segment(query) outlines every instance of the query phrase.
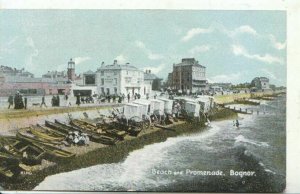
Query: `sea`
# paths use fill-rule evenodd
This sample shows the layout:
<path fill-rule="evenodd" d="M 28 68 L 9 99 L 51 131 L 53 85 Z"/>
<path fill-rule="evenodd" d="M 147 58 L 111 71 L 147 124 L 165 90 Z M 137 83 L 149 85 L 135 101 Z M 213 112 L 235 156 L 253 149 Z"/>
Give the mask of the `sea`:
<path fill-rule="evenodd" d="M 210 126 L 200 133 L 186 134 L 176 137 L 169 138 L 164 142 L 147 145 L 141 149 L 133 151 L 121 162 L 93 166 L 69 172 L 57 174 L 46 177 L 34 190 L 103 191 L 121 191 L 194 192 L 284 192 L 286 181 L 286 96 L 280 96 L 271 101 L 261 101 L 260 106 L 244 105 L 235 105 L 236 107 L 255 111 L 252 115 L 239 114 L 240 127 L 234 127 L 234 120 L 227 120 L 211 122 Z"/>

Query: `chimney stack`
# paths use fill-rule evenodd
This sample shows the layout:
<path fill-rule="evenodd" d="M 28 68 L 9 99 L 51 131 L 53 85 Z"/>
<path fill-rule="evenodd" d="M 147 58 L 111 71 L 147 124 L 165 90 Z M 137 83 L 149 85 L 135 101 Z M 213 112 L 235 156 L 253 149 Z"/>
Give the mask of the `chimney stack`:
<path fill-rule="evenodd" d="M 102 61 L 101 66 L 102 67 L 104 67 L 104 63 L 105 65 L 104 61 Z"/>
<path fill-rule="evenodd" d="M 114 60 L 114 63 L 112 64 L 116 65 L 117 64 L 117 60 Z"/>

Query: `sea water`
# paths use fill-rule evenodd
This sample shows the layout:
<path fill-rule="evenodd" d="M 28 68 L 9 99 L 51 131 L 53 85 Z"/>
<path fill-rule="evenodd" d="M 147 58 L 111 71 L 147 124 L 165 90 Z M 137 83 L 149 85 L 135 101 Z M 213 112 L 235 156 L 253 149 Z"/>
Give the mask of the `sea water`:
<path fill-rule="evenodd" d="M 272 101 L 265 101 L 258 106 L 247 106 L 242 107 L 254 111 L 254 115 L 239 115 L 240 128 L 235 127 L 232 120 L 212 122 L 210 127 L 202 132 L 192 134 L 169 138 L 164 142 L 148 145 L 141 149 L 133 151 L 122 161 L 118 163 L 107 164 L 103 164 L 81 169 L 65 173 L 56 174 L 48 177 L 35 188 L 35 190 L 40 190 L 103 191 L 165 191 L 232 192 L 281 192 L 285 187 L 286 157 L 286 100 L 285 96 L 281 96 Z"/>

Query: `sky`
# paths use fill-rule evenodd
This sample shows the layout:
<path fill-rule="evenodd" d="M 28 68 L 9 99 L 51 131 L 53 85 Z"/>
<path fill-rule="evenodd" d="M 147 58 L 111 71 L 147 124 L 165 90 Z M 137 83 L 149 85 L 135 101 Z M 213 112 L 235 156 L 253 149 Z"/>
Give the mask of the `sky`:
<path fill-rule="evenodd" d="M 152 10 L 0 10 L 0 64 L 17 68 L 23 68 L 39 77 L 48 71 L 61 70 L 66 70 L 68 61 L 71 57 L 76 61 L 76 74 L 90 70 L 94 71 L 101 66 L 101 61 L 111 65 L 116 58 L 120 64 L 130 63 L 142 70 L 151 69 L 157 76 L 166 79 L 168 74 L 172 69 L 174 63 L 179 63 L 182 58 L 194 58 L 206 67 L 206 76 L 209 82 L 230 82 L 235 84 L 249 82 L 255 77 L 264 76 L 269 78 L 271 84 L 286 86 L 286 11 L 228 11 Z"/>

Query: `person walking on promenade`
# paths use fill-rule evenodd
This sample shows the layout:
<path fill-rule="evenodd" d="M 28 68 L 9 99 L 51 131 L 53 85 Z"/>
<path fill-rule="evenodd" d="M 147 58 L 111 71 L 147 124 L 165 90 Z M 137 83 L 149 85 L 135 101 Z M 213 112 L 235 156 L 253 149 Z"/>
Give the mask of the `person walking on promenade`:
<path fill-rule="evenodd" d="M 24 97 L 24 109 L 27 109 L 27 97 Z"/>
<path fill-rule="evenodd" d="M 71 106 L 71 101 L 70 103 L 69 98 L 67 94 L 65 94 L 66 107 L 67 106 Z"/>
<path fill-rule="evenodd" d="M 60 104 L 60 98 L 58 94 L 57 94 L 56 98 L 57 104 L 56 104 L 59 108 Z"/>
<path fill-rule="evenodd" d="M 14 99 L 12 95 L 10 95 L 8 99 L 8 103 L 9 103 L 8 109 L 10 109 L 11 105 L 12 107 L 14 103 Z"/>
<path fill-rule="evenodd" d="M 130 95 L 129 92 L 127 96 L 128 100 L 128 104 L 130 100 Z"/>
<path fill-rule="evenodd" d="M 45 95 L 43 95 L 42 100 L 42 102 L 40 106 L 41 107 L 44 105 L 46 108 L 47 106 L 45 102 Z"/>
<path fill-rule="evenodd" d="M 15 93 L 14 102 L 14 106 L 15 104 L 14 109 L 23 109 L 24 107 L 22 96 L 19 92 L 18 90 L 16 94 Z"/>
<path fill-rule="evenodd" d="M 121 103 L 122 102 L 126 101 L 125 100 L 125 94 L 123 92 L 122 97 Z"/>
<path fill-rule="evenodd" d="M 53 94 L 53 96 L 51 100 L 52 107 L 56 106 L 56 98 Z"/>
<path fill-rule="evenodd" d="M 79 106 L 80 106 L 80 102 L 81 98 L 80 97 L 80 92 L 76 97 L 76 105 Z"/>
<path fill-rule="evenodd" d="M 108 103 L 112 102 L 111 101 L 111 95 L 108 95 Z"/>

